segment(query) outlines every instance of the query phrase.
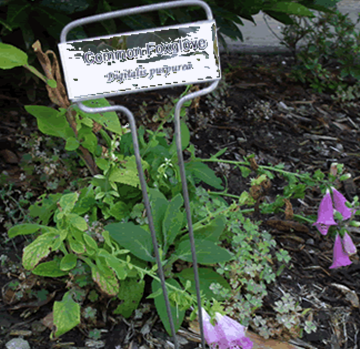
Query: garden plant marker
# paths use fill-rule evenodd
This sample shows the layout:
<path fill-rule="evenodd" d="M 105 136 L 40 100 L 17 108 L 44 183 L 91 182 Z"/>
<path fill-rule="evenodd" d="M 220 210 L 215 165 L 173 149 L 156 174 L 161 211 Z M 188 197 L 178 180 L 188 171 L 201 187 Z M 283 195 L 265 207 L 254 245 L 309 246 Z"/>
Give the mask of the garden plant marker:
<path fill-rule="evenodd" d="M 81 101 L 149 90 L 197 83 L 212 82 L 210 86 L 181 98 L 177 103 L 174 116 L 176 143 L 186 213 L 188 225 L 197 297 L 199 321 L 202 347 L 205 348 L 205 344 L 197 263 L 187 184 L 181 145 L 180 112 L 183 103 L 213 91 L 218 85 L 221 75 L 216 26 L 210 7 L 204 2 L 199 0 L 180 0 L 117 11 L 88 17 L 74 21 L 65 26 L 61 33 L 59 48 L 69 99 L 77 104 L 81 110 L 87 113 L 101 113 L 113 111 L 123 112 L 127 116 L 130 125 L 138 173 L 150 228 L 159 275 L 175 348 L 179 348 L 169 302 L 162 265 L 160 259 L 156 236 L 140 155 L 135 120 L 133 114 L 126 107 L 118 105 L 109 107 L 91 108 L 84 105 Z M 69 31 L 79 26 L 112 18 L 183 6 L 201 6 L 206 12 L 207 20 L 199 22 L 146 30 L 141 31 L 67 42 L 66 38 Z M 222 318 L 222 330 L 229 324 Z M 225 336 L 231 336 L 230 332 Z"/>

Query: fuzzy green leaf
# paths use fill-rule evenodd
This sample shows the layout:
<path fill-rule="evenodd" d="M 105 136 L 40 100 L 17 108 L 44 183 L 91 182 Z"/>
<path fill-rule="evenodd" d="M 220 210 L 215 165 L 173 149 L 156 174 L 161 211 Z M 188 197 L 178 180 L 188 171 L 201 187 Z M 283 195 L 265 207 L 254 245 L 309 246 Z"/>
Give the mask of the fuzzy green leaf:
<path fill-rule="evenodd" d="M 47 107 L 43 106 L 38 106 L 26 105 L 25 110 L 32 115 L 37 118 L 38 127 L 41 132 L 45 134 L 53 136 L 60 137 L 66 140 L 71 137 L 74 138 L 75 136 L 73 131 L 68 123 L 64 114 L 52 108 Z"/>
<path fill-rule="evenodd" d="M 214 242 L 207 240 L 199 240 L 195 239 L 195 244 L 197 259 L 198 263 L 205 264 L 213 264 L 226 262 L 232 259 L 232 255 L 229 251 L 214 244 Z M 192 258 L 191 251 L 190 241 L 186 240 L 181 242 L 175 252 L 179 259 L 189 262 L 192 262 Z"/>
<path fill-rule="evenodd" d="M 130 157 L 126 157 L 122 164 L 122 166 L 118 168 L 114 168 L 111 172 L 109 176 L 109 180 L 114 182 L 121 183 L 137 187 L 140 185 L 140 182 L 137 168 L 135 159 L 135 155 Z M 143 171 L 150 166 L 144 161 L 142 161 Z"/>
<path fill-rule="evenodd" d="M 171 331 L 170 324 L 166 309 L 165 301 L 163 296 L 160 296 L 153 299 L 159 316 L 168 334 L 171 335 Z M 184 319 L 185 314 L 185 310 L 176 309 L 176 307 L 170 305 L 171 313 L 176 333 L 178 331 Z M 158 281 L 154 280 L 152 282 L 152 292 L 155 293 L 161 288 L 161 284 Z M 166 279 L 167 283 L 168 283 L 181 289 L 181 288 L 177 281 L 173 279 Z"/>
<path fill-rule="evenodd" d="M 112 297 L 117 295 L 119 291 L 119 285 L 114 273 L 111 269 L 109 269 L 107 265 L 101 265 L 99 262 L 97 266 L 93 265 L 91 268 L 93 281 L 98 285 L 102 292 L 106 294 L 107 296 Z"/>
<path fill-rule="evenodd" d="M 165 213 L 164 220 L 162 225 L 164 246 L 164 250 L 167 251 L 168 247 L 173 243 L 176 237 L 180 232 L 183 225 L 183 214 L 180 210 L 183 204 L 183 199 L 181 194 L 178 194 L 172 199 L 168 205 L 167 209 Z"/>
<path fill-rule="evenodd" d="M 77 263 L 77 256 L 74 254 L 71 253 L 66 255 L 61 259 L 60 265 L 60 269 L 63 271 L 68 271 L 74 268 L 76 268 L 75 267 Z"/>
<path fill-rule="evenodd" d="M 90 118 L 106 128 L 110 131 L 121 135 L 123 132 L 120 123 L 119 118 L 115 112 L 96 113 L 92 114 L 86 113 L 82 111 L 75 105 L 74 108 L 81 116 Z M 94 100 L 86 101 L 81 102 L 86 106 L 93 108 L 105 107 L 110 106 L 109 102 L 104 98 Z"/>
<path fill-rule="evenodd" d="M 59 263 L 57 261 L 53 260 L 54 261 L 45 262 L 40 264 L 35 267 L 32 271 L 33 274 L 45 277 L 59 277 L 63 276 L 68 275 L 68 272 L 66 271 L 61 270 L 60 267 Z"/>
<path fill-rule="evenodd" d="M 55 241 L 54 237 L 57 236 L 53 233 L 47 233 L 40 236 L 32 242 L 32 243 L 25 247 L 23 251 L 22 262 L 25 269 L 30 270 L 34 268 L 41 260 L 49 255 L 52 249 L 52 247 Z"/>
<path fill-rule="evenodd" d="M 153 252 L 153 246 L 151 236 L 151 234 L 139 226 L 138 226 L 130 222 L 128 223 L 116 223 L 110 224 L 104 227 L 105 230 L 109 231 L 110 237 L 118 243 L 118 244 L 126 249 L 130 250 L 132 254 L 141 259 L 147 261 L 154 262 L 155 258 L 152 256 Z"/>
<path fill-rule="evenodd" d="M 121 282 L 121 286 L 118 295 L 119 300 L 123 302 L 115 309 L 114 314 L 120 314 L 126 318 L 130 317 L 135 309 L 137 309 L 144 292 L 145 284 L 145 280 L 138 280 L 135 278 L 127 278 Z"/>
<path fill-rule="evenodd" d="M 217 189 L 223 189 L 223 188 L 221 184 L 222 182 L 220 178 L 216 177 L 215 173 L 208 166 L 203 163 L 199 162 L 195 161 L 197 162 L 190 162 L 185 164 L 186 173 L 192 175 L 196 180 L 198 182 L 202 181 L 207 184 Z"/>
<path fill-rule="evenodd" d="M 70 292 L 66 292 L 63 297 L 62 301 L 59 302 L 55 301 L 53 308 L 53 322 L 55 327 L 54 336 L 58 337 L 69 331 L 79 324 L 80 324 L 80 305 L 73 300 L 71 296 Z"/>
<path fill-rule="evenodd" d="M 156 234 L 157 240 L 162 246 L 163 243 L 163 236 L 162 225 L 168 204 L 169 204 L 167 199 L 166 198 L 159 190 L 150 188 L 149 190 L 151 206 L 151 211 L 153 218 L 154 226 Z"/>
<path fill-rule="evenodd" d="M 32 234 L 36 232 L 43 227 L 47 228 L 45 227 L 47 226 L 42 226 L 38 224 L 21 224 L 19 225 L 13 226 L 13 227 L 9 229 L 8 234 L 9 238 L 12 238 L 19 235 L 27 235 Z"/>

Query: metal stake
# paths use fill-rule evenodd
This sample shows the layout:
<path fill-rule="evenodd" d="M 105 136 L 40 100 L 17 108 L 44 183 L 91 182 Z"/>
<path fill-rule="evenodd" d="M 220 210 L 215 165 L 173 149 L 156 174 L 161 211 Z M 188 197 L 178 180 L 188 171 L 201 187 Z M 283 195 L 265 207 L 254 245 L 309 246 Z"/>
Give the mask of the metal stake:
<path fill-rule="evenodd" d="M 146 184 L 145 178 L 142 166 L 135 120 L 133 115 L 130 110 L 125 107 L 120 105 L 107 107 L 95 108 L 91 108 L 82 104 L 81 101 L 86 99 L 77 98 L 71 102 L 76 102 L 79 108 L 86 113 L 101 113 L 115 111 L 123 112 L 127 117 L 130 125 L 132 136 L 135 156 L 144 202 L 146 209 L 156 260 L 158 267 L 158 272 L 161 284 L 175 349 L 180 349 L 176 335 L 174 323 L 172 318 L 170 304 L 166 287 L 164 274 L 160 258 L 156 235 Z M 181 98 L 176 105 L 174 121 L 175 125 L 175 132 L 178 160 L 182 185 L 184 201 L 188 225 L 190 241 L 198 306 L 198 313 L 202 348 L 205 348 L 205 344 L 203 328 L 203 319 L 201 309 L 201 302 L 199 278 L 191 215 L 189 197 L 186 178 L 183 156 L 181 146 L 180 113 L 181 108 L 184 102 L 211 92 L 217 87 L 219 81 L 215 81 L 208 87 L 202 90 L 192 93 Z M 65 26 L 61 33 L 60 42 L 65 43 L 68 32 L 74 28 L 86 24 L 108 19 L 151 11 L 183 6 L 199 6 L 204 9 L 208 20 L 213 20 L 211 9 L 204 1 L 198 0 L 178 0 L 170 2 L 155 4 L 96 15 L 73 21 Z"/>

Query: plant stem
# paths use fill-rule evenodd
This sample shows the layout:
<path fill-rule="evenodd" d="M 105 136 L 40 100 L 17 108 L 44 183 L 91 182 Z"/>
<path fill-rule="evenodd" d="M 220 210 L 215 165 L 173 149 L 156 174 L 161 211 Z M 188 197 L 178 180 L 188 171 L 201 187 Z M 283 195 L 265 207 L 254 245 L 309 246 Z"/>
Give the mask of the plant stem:
<path fill-rule="evenodd" d="M 235 165 L 241 165 L 250 167 L 249 163 L 245 162 L 237 161 L 226 160 L 216 159 L 208 159 L 196 158 L 195 162 L 196 161 L 203 162 L 213 162 L 230 164 Z M 259 169 L 264 169 L 276 172 L 283 174 L 293 175 L 300 178 L 309 179 L 304 175 L 290 172 L 275 168 L 269 166 L 259 165 Z"/>

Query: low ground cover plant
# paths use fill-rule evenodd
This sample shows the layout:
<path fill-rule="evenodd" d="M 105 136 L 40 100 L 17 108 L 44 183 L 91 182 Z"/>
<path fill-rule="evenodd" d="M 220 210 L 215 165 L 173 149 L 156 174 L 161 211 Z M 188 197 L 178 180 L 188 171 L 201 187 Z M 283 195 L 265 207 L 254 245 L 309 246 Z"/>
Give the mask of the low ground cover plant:
<path fill-rule="evenodd" d="M 106 302 L 110 312 L 129 318 L 137 308 L 144 294 L 145 282 L 150 279 L 152 292 L 148 297 L 153 299 L 160 318 L 169 334 L 170 328 L 161 291 L 146 214 L 142 199 L 129 129 L 121 125 L 116 113 L 86 114 L 67 102 L 56 63 L 48 61 L 47 77 L 36 71 L 48 85 L 49 96 L 59 109 L 40 106 L 27 106 L 26 110 L 36 118 L 41 132 L 65 140 L 65 150 L 76 153 L 93 175 L 75 189 L 41 197 L 29 210 L 32 222 L 14 225 L 7 234 L 12 238 L 21 235 L 31 237 L 23 252 L 22 262 L 25 269 L 38 276 L 57 278 L 65 283 L 68 291 L 53 306 L 53 338 L 57 338 L 82 322 L 87 323 L 95 337 L 94 319 L 97 307 L 88 306 L 88 301 Z M 320 171 L 313 173 L 292 173 L 284 170 L 284 165 L 268 166 L 257 165 L 252 155 L 237 161 L 222 160 L 223 149 L 209 159 L 198 158 L 191 143 L 189 130 L 184 120 L 181 125 L 182 135 L 182 148 L 189 156 L 186 164 L 196 247 L 206 322 L 206 331 L 211 331 L 213 324 L 217 328 L 215 337 L 207 337 L 208 344 L 241 345 L 245 348 L 252 346 L 244 335 L 244 327 L 238 327 L 237 339 L 230 338 L 229 333 L 222 333 L 229 316 L 242 324 L 256 329 L 266 337 L 284 335 L 291 337 L 300 336 L 303 329 L 308 332 L 314 331 L 314 326 L 308 318 L 309 309 L 301 309 L 297 301 L 287 294 L 273 306 L 278 314 L 275 319 L 265 319 L 256 314 L 267 294 L 266 286 L 272 283 L 290 261 L 288 253 L 280 248 L 275 254 L 276 243 L 269 233 L 260 229 L 260 222 L 252 222 L 247 214 L 256 210 L 264 214 L 283 212 L 287 218 L 308 223 L 316 223 L 318 227 L 330 226 L 328 196 L 325 203 L 320 205 L 318 218 L 292 214 L 291 200 L 304 197 L 306 190 L 318 188 L 323 192 L 331 188 L 348 177 L 341 165 L 335 165 L 328 178 Z M 164 125 L 172 121 L 173 109 L 162 112 L 162 120 L 156 131 L 139 128 L 140 150 L 145 171 L 152 211 L 176 329 L 184 322 L 186 310 L 193 309 L 190 319 L 196 318 L 196 301 L 188 229 L 183 208 L 183 200 L 175 145 Z M 228 164 L 239 168 L 244 179 L 249 180 L 249 189 L 237 197 L 230 194 L 220 178 L 207 166 L 207 162 Z M 9 59 L 1 61 L 5 70 L 20 65 L 34 71 L 28 64 L 26 54 L 9 45 L 0 44 L 0 54 L 6 52 Z M 336 193 L 335 209 L 343 216 L 337 219 L 352 223 L 358 201 L 352 202 L 351 217 L 347 213 L 343 198 Z M 287 184 L 273 202 L 266 199 L 266 192 L 275 176 L 280 176 Z M 336 267 L 350 263 L 339 263 L 341 250 L 337 236 L 334 262 Z M 104 106 L 110 104 L 104 99 L 85 102 L 87 106 Z M 352 253 L 353 249 L 344 231 L 340 231 L 347 252 Z M 38 43 L 35 48 L 44 61 L 50 53 L 43 53 Z M 214 191 L 205 191 L 200 182 L 210 185 Z M 223 198 L 234 199 L 230 204 Z M 182 109 L 182 116 L 186 117 L 186 110 Z"/>
<path fill-rule="evenodd" d="M 360 31 L 355 27 L 360 21 L 360 16 L 355 23 L 350 19 L 348 14 L 343 14 L 337 10 L 332 13 L 321 12 L 316 18 L 293 18 L 295 24 L 283 26 L 281 43 L 292 51 L 296 63 L 293 68 L 292 75 L 296 80 L 306 83 L 314 90 L 320 93 L 324 91 L 333 93 L 333 99 L 339 102 L 348 103 L 358 98 L 359 92 L 360 70 Z"/>

